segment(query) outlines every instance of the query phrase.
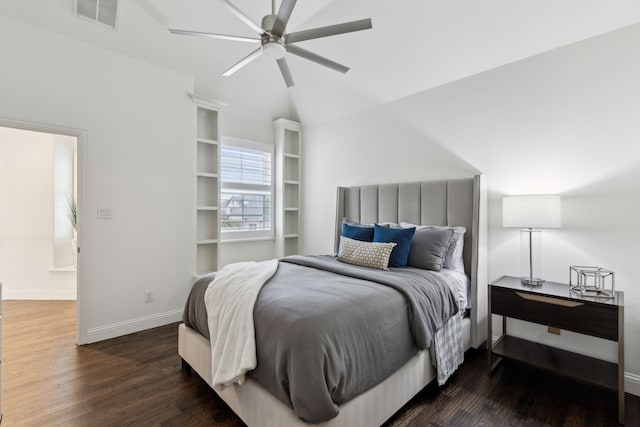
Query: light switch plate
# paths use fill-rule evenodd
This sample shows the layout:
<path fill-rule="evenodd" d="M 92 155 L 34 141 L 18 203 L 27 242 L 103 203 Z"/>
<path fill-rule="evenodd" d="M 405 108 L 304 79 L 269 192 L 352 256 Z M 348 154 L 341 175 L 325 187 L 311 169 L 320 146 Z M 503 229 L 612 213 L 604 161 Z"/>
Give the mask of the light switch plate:
<path fill-rule="evenodd" d="M 97 218 L 100 219 L 112 219 L 112 211 L 111 207 L 105 206 L 98 206 L 97 211 Z"/>

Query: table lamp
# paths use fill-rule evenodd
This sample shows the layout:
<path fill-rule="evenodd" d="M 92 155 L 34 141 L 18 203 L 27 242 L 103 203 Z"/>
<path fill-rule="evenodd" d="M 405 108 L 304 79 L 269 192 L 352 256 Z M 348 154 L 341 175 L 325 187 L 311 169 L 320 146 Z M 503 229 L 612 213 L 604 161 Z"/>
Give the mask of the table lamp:
<path fill-rule="evenodd" d="M 521 280 L 524 285 L 537 286 L 541 285 L 544 281 L 541 277 L 541 228 L 561 228 L 561 199 L 559 195 L 518 195 L 503 197 L 502 202 L 503 227 L 514 227 L 521 228 Z"/>

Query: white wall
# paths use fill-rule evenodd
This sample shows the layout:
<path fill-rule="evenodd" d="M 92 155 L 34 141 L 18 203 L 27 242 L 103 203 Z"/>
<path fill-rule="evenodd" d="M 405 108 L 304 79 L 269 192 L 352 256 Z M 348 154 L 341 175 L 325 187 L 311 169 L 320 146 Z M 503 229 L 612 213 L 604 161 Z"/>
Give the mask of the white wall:
<path fill-rule="evenodd" d="M 0 229 L 0 279 L 3 283 L 3 299 L 75 299 L 76 291 L 74 272 L 55 273 L 50 271 L 54 261 L 54 211 L 53 207 L 54 195 L 54 136 L 36 132 L 30 132 L 0 127 Z M 66 239 L 67 254 L 71 253 L 70 240 Z"/>
<path fill-rule="evenodd" d="M 519 276 L 519 232 L 501 227 L 500 199 L 504 194 L 557 193 L 563 195 L 563 229 L 543 231 L 543 273 L 547 280 L 568 281 L 568 265 L 578 264 L 597 265 L 615 270 L 617 289 L 625 291 L 625 325 L 626 391 L 640 394 L 640 291 L 637 262 L 640 233 L 640 143 L 640 56 L 640 24 L 540 55 L 402 99 L 358 115 L 306 130 L 304 227 L 306 253 L 328 253 L 332 250 L 336 185 L 406 181 L 471 175 L 480 171 L 489 177 L 489 278 L 496 278 L 503 274 Z M 585 339 L 564 331 L 560 337 L 546 333 L 546 328 L 513 322 L 511 332 L 528 336 L 533 335 L 556 346 L 572 349 L 610 359 L 615 357 L 614 345 L 603 340 Z"/>
<path fill-rule="evenodd" d="M 86 147 L 79 147 L 85 171 L 84 192 L 80 193 L 79 225 L 82 239 L 79 278 L 83 287 L 89 341 L 97 340 L 179 319 L 195 267 L 193 244 L 195 236 L 193 177 L 195 172 L 195 108 L 187 94 L 193 89 L 193 79 L 145 63 L 0 16 L 0 56 L 4 66 L 0 67 L 0 118 L 55 125 L 86 130 Z M 109 206 L 112 210 L 113 220 L 97 220 L 97 206 Z M 145 289 L 155 289 L 155 303 L 144 303 Z"/>

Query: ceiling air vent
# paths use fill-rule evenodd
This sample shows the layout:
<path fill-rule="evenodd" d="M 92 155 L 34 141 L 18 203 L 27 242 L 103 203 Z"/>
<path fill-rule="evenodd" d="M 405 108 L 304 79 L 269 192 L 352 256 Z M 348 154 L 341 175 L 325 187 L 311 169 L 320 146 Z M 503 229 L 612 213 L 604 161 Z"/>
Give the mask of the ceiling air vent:
<path fill-rule="evenodd" d="M 74 5 L 75 13 L 79 16 L 83 17 L 110 27 L 110 28 L 115 29 L 116 25 L 118 0 L 75 0 Z"/>

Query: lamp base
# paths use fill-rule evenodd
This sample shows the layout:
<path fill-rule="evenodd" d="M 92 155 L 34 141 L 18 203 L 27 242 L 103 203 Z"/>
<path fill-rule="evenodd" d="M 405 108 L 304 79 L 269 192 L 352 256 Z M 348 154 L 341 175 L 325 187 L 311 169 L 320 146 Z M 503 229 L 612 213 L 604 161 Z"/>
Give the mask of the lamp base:
<path fill-rule="evenodd" d="M 521 277 L 521 282 L 523 285 L 530 286 L 541 286 L 545 281 L 546 280 L 536 277 Z"/>

